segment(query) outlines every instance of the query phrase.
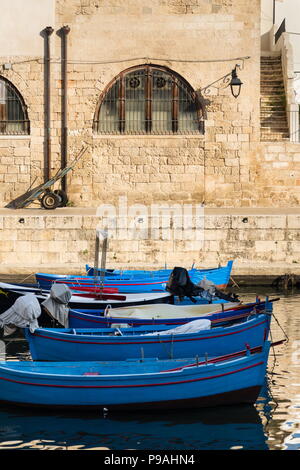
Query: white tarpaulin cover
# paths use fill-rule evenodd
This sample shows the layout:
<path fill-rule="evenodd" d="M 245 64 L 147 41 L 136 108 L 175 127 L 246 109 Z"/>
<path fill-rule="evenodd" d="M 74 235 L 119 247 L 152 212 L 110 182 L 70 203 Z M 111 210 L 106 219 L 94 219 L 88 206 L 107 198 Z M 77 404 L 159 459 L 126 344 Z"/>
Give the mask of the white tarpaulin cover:
<path fill-rule="evenodd" d="M 22 328 L 29 327 L 32 333 L 39 327 L 37 319 L 41 314 L 41 308 L 39 303 L 35 295 L 31 293 L 25 295 L 18 298 L 13 305 L 7 311 L 0 315 L 0 327 L 5 327 L 5 325 L 13 324 L 14 326 Z"/>
<path fill-rule="evenodd" d="M 156 319 L 163 318 L 168 318 L 197 317 L 220 311 L 222 311 L 222 307 L 225 311 L 236 307 L 240 304 L 237 302 L 234 303 L 228 302 L 221 304 L 222 303 L 209 304 L 187 305 L 156 304 L 153 304 L 128 307 L 115 308 L 107 310 L 106 315 L 112 318 L 152 318 Z"/>
<path fill-rule="evenodd" d="M 145 336 L 158 335 L 174 335 L 185 334 L 196 333 L 203 330 L 207 330 L 211 328 L 211 321 L 206 319 L 201 319 L 199 320 L 195 320 L 171 329 L 163 331 L 159 331 L 151 333 L 146 334 Z"/>
<path fill-rule="evenodd" d="M 69 311 L 68 303 L 71 298 L 72 294 L 68 286 L 64 284 L 53 284 L 52 289 L 51 287 L 50 295 L 42 304 L 53 317 L 62 325 L 67 329 L 69 325 L 68 315 Z"/>

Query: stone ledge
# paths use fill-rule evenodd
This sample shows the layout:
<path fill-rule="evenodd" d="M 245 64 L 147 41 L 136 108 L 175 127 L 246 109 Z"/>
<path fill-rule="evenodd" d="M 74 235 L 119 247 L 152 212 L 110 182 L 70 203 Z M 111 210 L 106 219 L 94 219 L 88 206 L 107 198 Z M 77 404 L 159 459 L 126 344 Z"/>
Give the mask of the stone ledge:
<path fill-rule="evenodd" d="M 248 282 L 251 278 L 251 284 L 256 285 L 270 285 L 275 278 L 284 274 L 291 274 L 300 275 L 300 264 L 295 268 L 295 264 L 278 264 L 270 269 L 270 265 L 258 266 L 237 267 L 237 265 L 233 267 L 232 273 L 233 285 L 235 281 L 239 285 L 240 280 Z M 47 265 L 47 269 L 43 268 L 39 265 L 30 264 L 22 266 L 20 265 L 8 266 L 0 265 L 0 282 L 4 282 L 9 277 L 22 276 L 22 279 L 18 282 L 35 282 L 33 278 L 36 272 L 43 272 L 63 274 L 85 274 L 85 263 L 81 264 L 68 264 L 67 269 L 65 265 L 55 264 Z M 158 265 L 137 264 L 133 265 L 126 268 L 132 268 L 154 270 L 166 268 L 164 264 Z M 107 267 L 118 269 L 125 269 L 126 265 L 108 263 Z M 205 266 L 201 264 L 195 266 L 201 268 L 213 268 L 217 267 L 217 264 L 214 265 L 210 264 Z M 25 281 L 28 277 L 32 277 L 31 281 Z M 173 266 L 167 265 L 167 269 L 172 269 Z M 186 265 L 187 270 L 191 267 Z M 93 264 L 92 261 L 88 264 Z"/>
<path fill-rule="evenodd" d="M 300 207 L 246 207 L 242 208 L 238 207 L 204 207 L 204 215 L 242 215 L 240 216 L 248 215 L 263 215 L 267 216 L 280 215 L 291 215 L 295 214 L 300 216 Z M 76 215 L 85 216 L 91 216 L 96 215 L 97 207 L 83 207 L 70 207 L 58 208 L 53 211 L 47 211 L 40 208 L 32 208 L 16 209 L 0 208 L 0 217 L 11 216 L 19 217 L 24 216 L 43 216 L 47 217 L 60 216 L 72 216 Z M 134 204 L 134 202 L 128 201 L 128 205 Z M 160 204 L 158 201 L 156 204 Z M 161 204 L 165 204 L 163 201 Z"/>
<path fill-rule="evenodd" d="M 107 257 L 107 266 L 118 268 L 160 269 L 167 263 L 169 269 L 176 265 L 190 268 L 193 262 L 200 268 L 214 268 L 220 264 L 225 265 L 229 259 L 235 259 L 232 275 L 265 275 L 300 274 L 300 210 L 296 208 L 281 209 L 277 208 L 238 209 L 228 208 L 205 208 L 203 240 L 192 231 L 185 230 L 182 235 L 186 240 L 179 238 L 163 239 L 161 228 L 168 228 L 169 220 L 154 231 L 152 238 L 147 238 L 150 233 L 138 229 L 135 233 L 117 232 L 118 239 L 110 239 Z M 84 273 L 85 263 L 92 264 L 94 259 L 95 231 L 98 221 L 95 208 L 63 208 L 50 212 L 39 209 L 10 210 L 0 209 L 0 272 L 13 274 L 43 271 L 65 273 Z M 147 227 L 152 228 L 149 219 Z M 181 235 L 177 230 L 176 235 Z"/>

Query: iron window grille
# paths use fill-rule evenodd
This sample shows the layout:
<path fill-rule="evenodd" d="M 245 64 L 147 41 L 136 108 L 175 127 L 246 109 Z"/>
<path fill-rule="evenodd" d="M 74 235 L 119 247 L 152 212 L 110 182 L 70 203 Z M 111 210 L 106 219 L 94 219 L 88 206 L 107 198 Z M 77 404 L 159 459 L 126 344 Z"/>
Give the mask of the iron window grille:
<path fill-rule="evenodd" d="M 30 125 L 27 113 L 26 106 L 22 97 L 15 87 L 6 79 L 0 76 L 0 135 L 25 135 L 30 133 Z"/>
<path fill-rule="evenodd" d="M 204 125 L 203 110 L 197 95 L 188 82 L 174 72 L 164 67 L 151 65 L 145 65 L 129 69 L 119 74 L 108 86 L 102 95 L 95 114 L 94 125 L 94 132 L 101 134 L 200 134 L 204 134 Z"/>

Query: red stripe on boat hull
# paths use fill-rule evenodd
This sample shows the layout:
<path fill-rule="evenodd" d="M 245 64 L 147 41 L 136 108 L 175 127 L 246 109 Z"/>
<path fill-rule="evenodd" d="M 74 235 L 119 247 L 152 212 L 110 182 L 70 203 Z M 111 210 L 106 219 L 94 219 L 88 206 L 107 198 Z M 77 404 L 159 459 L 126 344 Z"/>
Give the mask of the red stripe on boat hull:
<path fill-rule="evenodd" d="M 100 339 L 97 341 L 86 341 L 77 339 L 57 337 L 39 333 L 35 332 L 33 336 L 39 337 L 50 340 L 70 343 L 81 344 L 85 344 L 92 345 L 90 344 L 103 345 L 120 345 L 143 344 L 149 344 L 174 343 L 190 341 L 199 341 L 218 338 L 228 336 L 239 334 L 245 331 L 256 328 L 268 322 L 265 320 L 258 323 L 245 328 L 235 331 L 231 331 L 229 330 L 224 333 L 206 336 L 191 337 L 186 339 L 178 339 L 173 337 L 164 340 L 160 338 L 155 340 L 155 335 L 153 340 L 148 340 L 140 341 L 138 336 L 136 337 L 136 341 L 127 341 L 123 342 L 119 340 L 117 341 L 101 341 Z M 265 329 L 264 336 L 264 342 L 266 339 L 268 329 Z M 159 332 L 162 336 L 164 332 L 163 330 Z"/>

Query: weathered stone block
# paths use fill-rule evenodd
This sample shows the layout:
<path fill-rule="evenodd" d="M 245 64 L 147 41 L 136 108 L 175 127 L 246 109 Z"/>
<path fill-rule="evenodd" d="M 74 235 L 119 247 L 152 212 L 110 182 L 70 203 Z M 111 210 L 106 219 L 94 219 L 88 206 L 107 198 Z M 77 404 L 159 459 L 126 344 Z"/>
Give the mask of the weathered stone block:
<path fill-rule="evenodd" d="M 77 216 L 79 215 L 73 216 L 74 215 L 70 216 L 49 216 L 45 217 L 45 228 L 48 229 L 63 229 L 67 230 L 73 228 L 74 228 L 78 229 L 82 227 L 82 216 Z"/>

